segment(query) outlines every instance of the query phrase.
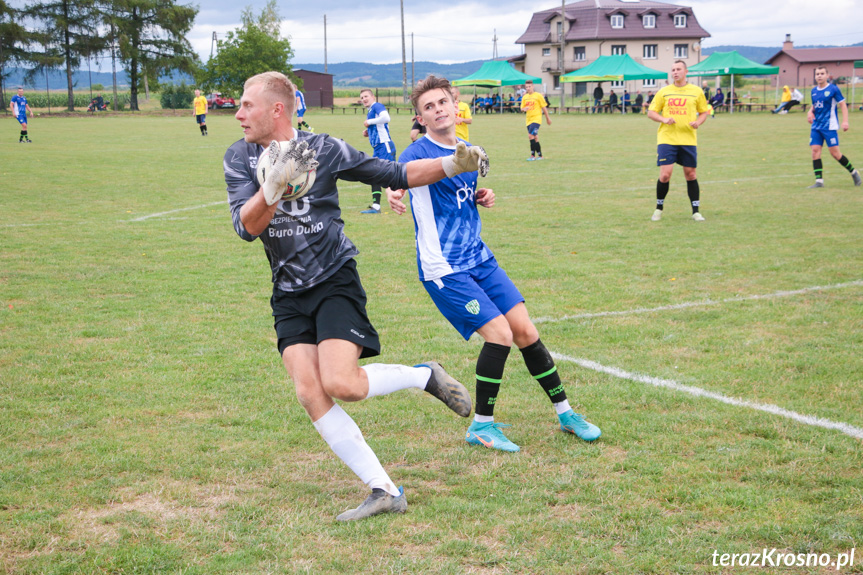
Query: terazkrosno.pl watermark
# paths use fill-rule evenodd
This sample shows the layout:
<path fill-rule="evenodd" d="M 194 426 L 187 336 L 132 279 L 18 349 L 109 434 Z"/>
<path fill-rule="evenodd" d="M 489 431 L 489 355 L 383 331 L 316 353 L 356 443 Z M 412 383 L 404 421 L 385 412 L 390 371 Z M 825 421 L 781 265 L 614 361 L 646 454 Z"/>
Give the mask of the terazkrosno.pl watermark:
<path fill-rule="evenodd" d="M 711 557 L 713 566 L 736 567 L 813 567 L 833 568 L 837 571 L 846 567 L 852 567 L 855 563 L 855 549 L 853 548 L 848 552 L 834 555 L 826 553 L 792 553 L 766 548 L 759 552 L 743 553 L 724 553 L 714 550 Z"/>

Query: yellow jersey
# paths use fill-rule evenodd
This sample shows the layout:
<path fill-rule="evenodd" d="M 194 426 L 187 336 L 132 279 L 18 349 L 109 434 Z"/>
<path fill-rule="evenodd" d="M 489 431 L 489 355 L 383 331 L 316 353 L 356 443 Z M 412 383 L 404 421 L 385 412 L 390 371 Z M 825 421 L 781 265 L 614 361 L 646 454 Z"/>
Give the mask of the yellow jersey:
<path fill-rule="evenodd" d="M 542 109 L 547 107 L 545 98 L 542 94 L 535 92 L 522 95 L 521 109 L 526 112 L 526 125 L 542 122 Z"/>
<path fill-rule="evenodd" d="M 472 119 L 472 117 L 469 105 L 464 102 L 459 101 L 457 105 L 457 117 L 464 119 Z M 455 132 L 457 137 L 469 142 L 469 124 L 464 123 L 460 123 L 455 125 Z"/>
<path fill-rule="evenodd" d="M 193 99 L 193 103 L 196 115 L 206 114 L 207 110 L 207 99 L 203 96 L 199 96 Z"/>
<path fill-rule="evenodd" d="M 688 84 L 682 87 L 678 87 L 672 84 L 664 87 L 657 92 L 648 110 L 656 112 L 665 117 L 672 117 L 676 120 L 674 124 L 660 124 L 657 137 L 657 143 L 682 146 L 697 146 L 697 131 L 688 124 L 695 121 L 699 114 L 709 112 L 708 104 L 701 88 Z"/>

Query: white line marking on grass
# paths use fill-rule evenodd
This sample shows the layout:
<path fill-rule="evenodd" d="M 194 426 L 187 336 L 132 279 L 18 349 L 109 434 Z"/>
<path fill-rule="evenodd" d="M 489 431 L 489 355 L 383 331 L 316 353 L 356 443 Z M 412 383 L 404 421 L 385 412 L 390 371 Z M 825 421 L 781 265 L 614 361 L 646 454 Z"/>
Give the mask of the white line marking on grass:
<path fill-rule="evenodd" d="M 744 296 L 714 300 L 709 299 L 697 302 L 688 302 L 652 308 L 637 308 L 628 310 L 599 312 L 563 316 L 556 318 L 538 318 L 533 320 L 534 323 L 554 323 L 568 320 L 612 316 L 618 316 L 684 309 L 694 307 L 716 305 L 727 303 L 786 297 L 818 291 L 822 291 L 859 286 L 863 286 L 863 279 L 849 282 L 822 286 L 809 287 L 796 290 L 782 291 L 767 294 Z"/>
<path fill-rule="evenodd" d="M 863 440 L 863 428 L 856 427 L 849 424 L 813 416 L 805 415 L 770 404 L 765 404 L 729 397 L 693 386 L 684 385 L 674 381 L 630 372 L 618 368 L 605 366 L 593 361 L 576 358 L 553 352 L 550 354 L 558 360 L 574 363 L 584 368 L 603 373 L 619 378 L 685 393 L 698 397 L 708 398 L 738 407 L 744 407 L 788 418 L 807 425 L 840 431 L 845 434 Z"/>
<path fill-rule="evenodd" d="M 183 208 L 162 212 L 147 215 L 125 221 L 132 222 L 138 222 L 153 218 L 159 217 L 175 213 L 194 210 L 226 204 L 227 200 L 223 201 L 207 204 Z"/>

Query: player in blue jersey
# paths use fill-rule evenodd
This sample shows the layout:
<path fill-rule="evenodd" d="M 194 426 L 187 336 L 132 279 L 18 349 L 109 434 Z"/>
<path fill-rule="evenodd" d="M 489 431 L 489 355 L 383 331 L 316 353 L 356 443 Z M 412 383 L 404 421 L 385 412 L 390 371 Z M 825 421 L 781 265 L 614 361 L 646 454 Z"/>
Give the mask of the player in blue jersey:
<path fill-rule="evenodd" d="M 297 121 L 297 129 L 301 130 L 305 129 L 305 131 L 314 132 L 314 130 L 305 122 L 304 117 L 306 110 L 305 98 L 303 92 L 297 89 L 295 102 Z"/>
<path fill-rule="evenodd" d="M 863 179 L 851 163 L 839 150 L 838 131 L 841 125 L 842 131 L 848 131 L 849 127 L 847 104 L 844 97 L 838 87 L 828 82 L 828 71 L 826 67 L 820 66 L 815 69 L 815 76 L 816 84 L 812 90 L 811 96 L 812 104 L 808 112 L 808 120 L 811 125 L 810 140 L 815 181 L 809 188 L 819 188 L 824 187 L 823 174 L 823 166 L 821 158 L 822 148 L 825 142 L 832 157 L 838 161 L 851 175 L 856 186 L 863 184 Z M 842 121 L 840 125 L 836 112 L 838 107 L 842 113 Z"/>
<path fill-rule="evenodd" d="M 12 112 L 21 126 L 19 139 L 19 143 L 32 143 L 28 136 L 28 132 L 27 115 L 33 116 L 33 112 L 24 96 L 24 92 L 23 88 L 18 88 L 17 94 L 11 98 L 11 102 Z"/>
<path fill-rule="evenodd" d="M 371 89 L 363 89 L 360 94 L 361 103 L 368 109 L 367 117 L 363 124 L 365 128 L 362 134 L 368 137 L 375 157 L 395 161 L 396 151 L 395 145 L 390 136 L 388 125 L 390 117 L 384 105 L 377 102 Z M 379 214 L 382 194 L 381 186 L 372 185 L 372 203 L 369 208 L 360 212 L 366 214 Z"/>
<path fill-rule="evenodd" d="M 357 249 L 344 232 L 336 181 L 355 181 L 392 187 L 425 185 L 478 167 L 485 155 L 473 154 L 402 164 L 370 157 L 330 135 L 295 131 L 292 124 L 295 88 L 285 75 L 271 71 L 247 79 L 237 114 L 245 137 L 229 147 L 224 157 L 224 172 L 234 229 L 241 238 L 250 242 L 260 240 L 271 267 L 272 289 L 271 303 L 279 353 L 295 387 L 296 396 L 324 440 L 336 454 L 373 492 L 359 507 L 337 516 L 342 521 L 361 519 L 379 513 L 404 512 L 407 506 L 404 492 L 393 483 L 351 417 L 334 400 L 353 402 L 413 387 L 430 393 L 464 418 L 470 415 L 471 403 L 467 390 L 433 361 L 413 367 L 372 363 L 359 367 L 358 359 L 380 354 L 380 341 L 366 313 L 366 296 L 357 271 Z M 284 199 L 288 180 L 316 168 L 315 184 L 301 198 Z M 273 141 L 288 142 L 277 158 L 265 158 L 270 165 L 264 182 L 258 180 L 257 165 L 265 147 Z"/>
<path fill-rule="evenodd" d="M 476 363 L 476 389 L 475 418 L 467 430 L 466 441 L 471 444 L 506 451 L 519 451 L 519 447 L 507 438 L 500 429 L 504 424 L 494 422 L 494 412 L 507 358 L 513 343 L 519 347 L 528 370 L 544 390 L 555 408 L 561 429 L 591 442 L 601 435 L 600 429 L 572 410 L 554 362 L 530 319 L 522 296 L 481 238 L 481 223 L 477 206 L 491 208 L 495 202 L 494 190 L 477 187 L 477 172 L 467 172 L 429 185 L 410 187 L 410 200 L 415 226 L 419 278 L 435 305 L 466 340 L 476 331 L 485 341 Z M 465 143 L 455 136 L 456 107 L 447 79 L 430 76 L 412 92 L 412 102 L 427 130 L 426 136 L 409 146 L 399 157 L 400 162 L 447 157 Z M 387 189 L 388 202 L 396 214 L 404 214 L 407 208 L 401 201 L 406 191 Z"/>

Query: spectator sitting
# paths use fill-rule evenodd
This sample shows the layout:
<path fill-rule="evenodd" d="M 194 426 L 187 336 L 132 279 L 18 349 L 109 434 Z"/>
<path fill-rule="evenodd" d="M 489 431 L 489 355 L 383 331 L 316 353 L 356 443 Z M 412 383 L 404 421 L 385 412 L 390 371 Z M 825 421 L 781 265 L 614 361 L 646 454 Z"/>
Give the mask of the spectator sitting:
<path fill-rule="evenodd" d="M 716 88 L 716 92 L 712 98 L 711 98 L 709 103 L 716 109 L 720 108 L 724 103 L 724 95 L 721 88 Z"/>
<path fill-rule="evenodd" d="M 627 90 L 624 90 L 623 101 L 624 114 L 626 111 L 631 105 L 631 96 Z"/>
<path fill-rule="evenodd" d="M 612 89 L 610 93 L 608 102 L 609 110 L 612 114 L 615 108 L 621 111 L 621 108 L 618 104 L 618 97 Z"/>
<path fill-rule="evenodd" d="M 642 108 L 644 99 L 642 94 L 637 90 L 636 96 L 633 107 L 633 113 L 640 113 Z"/>
<path fill-rule="evenodd" d="M 790 102 L 792 98 L 791 90 L 787 85 L 783 86 L 783 90 L 779 106 L 771 112 L 775 114 L 779 113 L 785 109 L 786 103 Z"/>
<path fill-rule="evenodd" d="M 648 109 L 654 98 L 654 95 L 652 91 L 649 91 L 648 94 L 647 99 L 642 109 L 642 114 L 646 114 Z"/>

